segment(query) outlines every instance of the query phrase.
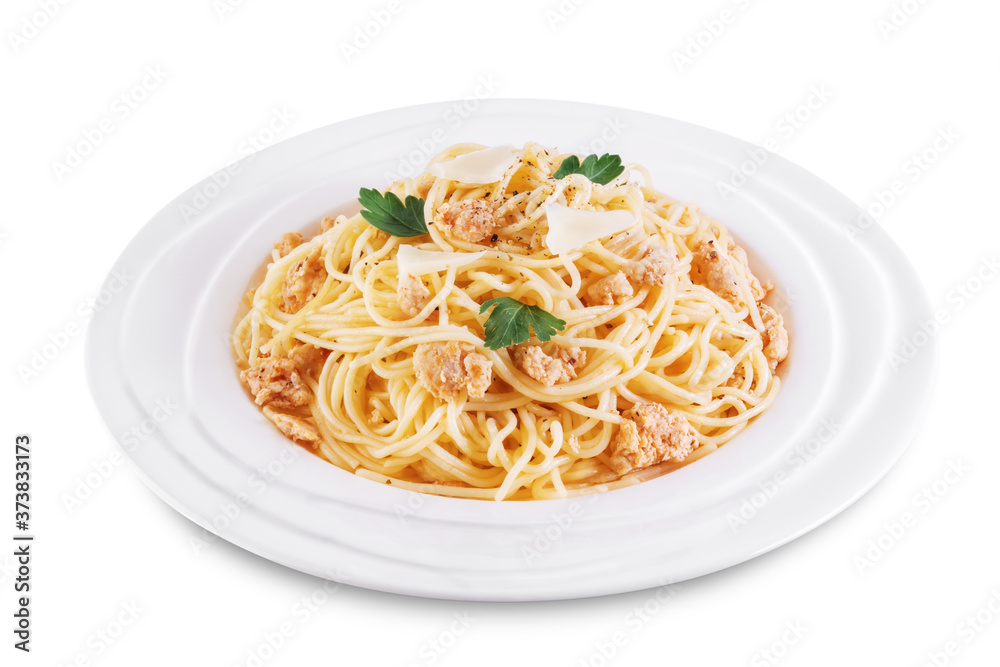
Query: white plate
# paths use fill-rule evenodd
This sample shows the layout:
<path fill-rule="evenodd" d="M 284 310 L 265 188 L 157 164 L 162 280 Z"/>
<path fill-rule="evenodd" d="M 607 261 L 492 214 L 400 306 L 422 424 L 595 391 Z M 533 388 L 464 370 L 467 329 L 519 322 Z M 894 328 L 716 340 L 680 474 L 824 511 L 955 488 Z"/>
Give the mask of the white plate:
<path fill-rule="evenodd" d="M 641 589 L 711 573 L 774 549 L 828 520 L 869 490 L 897 460 L 913 435 L 930 391 L 936 355 L 928 348 L 894 371 L 887 356 L 930 312 L 917 277 L 897 247 L 876 227 L 852 242 L 845 231 L 858 218 L 858 207 L 817 178 L 773 154 L 745 186 L 723 201 L 716 186 L 747 158 L 751 144 L 696 126 L 634 111 L 565 102 L 501 100 L 485 102 L 457 127 L 453 102 L 405 108 L 338 123 L 281 143 L 239 164 L 239 174 L 206 179 L 162 210 L 137 234 L 114 266 L 138 277 L 92 321 L 87 344 L 88 376 L 97 405 L 114 435 L 120 436 L 145 420 L 148 436 L 127 452 L 148 484 L 166 501 L 201 526 L 254 553 L 305 572 L 375 589 L 433 597 L 482 600 L 537 600 L 582 597 Z M 282 438 L 249 400 L 239 382 L 227 341 L 238 301 L 276 240 L 287 230 L 316 228 L 323 215 L 355 208 L 359 187 L 384 187 L 403 162 L 421 163 L 449 143 L 518 144 L 531 140 L 570 151 L 613 152 L 649 168 L 657 188 L 679 198 L 698 202 L 746 245 L 760 274 L 788 291 L 777 295 L 793 336 L 782 391 L 773 406 L 732 442 L 688 467 L 638 486 L 575 500 L 496 503 L 419 495 L 366 481 L 306 453 Z M 153 410 L 158 401 L 176 404 L 169 415 Z M 183 208 L 207 205 L 187 221 Z"/>

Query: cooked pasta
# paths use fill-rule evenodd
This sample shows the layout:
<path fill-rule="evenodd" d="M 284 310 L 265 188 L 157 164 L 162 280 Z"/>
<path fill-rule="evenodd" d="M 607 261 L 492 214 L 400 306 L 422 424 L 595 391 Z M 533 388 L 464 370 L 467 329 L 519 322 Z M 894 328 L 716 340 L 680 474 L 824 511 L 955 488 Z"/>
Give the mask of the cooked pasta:
<path fill-rule="evenodd" d="M 781 382 L 774 372 L 786 355 L 788 340 L 781 314 L 763 302 L 772 287 L 753 276 L 745 253 L 720 223 L 652 188 L 651 175 L 638 164 L 621 165 L 616 156 L 569 157 L 530 143 L 520 149 L 488 149 L 471 143 L 451 146 L 432 160 L 427 172 L 393 183 L 386 194 L 362 191 L 363 212 L 323 219 L 321 231 L 308 240 L 298 233 L 286 234 L 274 248 L 262 282 L 248 294 L 232 340 L 241 376 L 259 407 L 281 432 L 338 467 L 374 481 L 409 490 L 463 498 L 502 500 L 561 498 L 619 488 L 654 478 L 707 455 L 733 438 L 774 401 Z"/>

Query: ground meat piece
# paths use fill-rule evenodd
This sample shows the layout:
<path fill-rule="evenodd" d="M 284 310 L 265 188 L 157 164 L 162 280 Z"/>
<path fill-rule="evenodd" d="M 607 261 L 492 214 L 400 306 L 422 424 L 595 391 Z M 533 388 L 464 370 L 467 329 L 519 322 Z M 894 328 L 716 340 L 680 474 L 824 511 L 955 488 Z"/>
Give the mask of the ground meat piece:
<path fill-rule="evenodd" d="M 679 274 L 681 265 L 680 258 L 675 248 L 671 246 L 657 246 L 647 249 L 639 260 L 631 261 L 625 265 L 624 270 L 630 277 L 639 282 L 656 286 L 666 286 Z"/>
<path fill-rule="evenodd" d="M 303 238 L 301 234 L 297 232 L 290 232 L 283 235 L 280 242 L 274 245 L 274 248 L 277 249 L 280 257 L 285 257 L 295 248 L 303 243 Z"/>
<path fill-rule="evenodd" d="M 299 442 L 311 444 L 320 441 L 320 436 L 316 429 L 304 420 L 296 417 L 275 411 L 268 407 L 264 407 L 263 412 L 266 417 L 275 424 L 279 431 L 287 437 Z"/>
<path fill-rule="evenodd" d="M 692 277 L 695 283 L 704 285 L 719 296 L 738 308 L 742 303 L 742 296 L 739 289 L 737 273 L 727 255 L 718 248 L 714 240 L 700 241 L 694 248 L 692 260 Z"/>
<path fill-rule="evenodd" d="M 576 378 L 576 371 L 580 369 L 586 362 L 586 353 L 580 347 L 574 346 L 568 346 L 557 345 L 554 348 L 551 356 L 556 359 L 570 366 L 573 370 L 573 377 Z"/>
<path fill-rule="evenodd" d="M 694 451 L 698 444 L 697 433 L 681 413 L 668 409 L 659 403 L 639 403 L 623 413 L 624 420 L 610 445 L 611 465 L 619 475 L 666 461 L 681 461 Z"/>
<path fill-rule="evenodd" d="M 324 217 L 321 223 L 321 233 L 325 233 L 334 226 L 336 222 L 335 218 L 328 217 Z"/>
<path fill-rule="evenodd" d="M 632 297 L 634 293 L 633 289 L 624 272 L 619 270 L 617 273 L 604 277 L 593 284 L 588 288 L 586 293 L 589 304 L 593 306 L 598 305 L 611 305 L 622 302 Z"/>
<path fill-rule="evenodd" d="M 413 360 L 417 382 L 438 399 L 449 401 L 454 401 L 460 397 L 463 389 L 467 391 L 470 398 L 482 398 L 492 381 L 492 362 L 483 355 L 475 352 L 472 345 L 452 341 L 447 342 L 423 343 L 417 346 Z"/>
<path fill-rule="evenodd" d="M 281 408 L 299 407 L 308 403 L 312 393 L 302 378 L 295 361 L 287 357 L 260 357 L 255 364 L 241 373 L 241 379 L 247 383 L 255 398 L 257 405 L 269 405 Z"/>
<path fill-rule="evenodd" d="M 788 351 L 788 335 L 783 323 L 783 317 L 768 305 L 761 303 L 759 307 L 765 330 L 762 336 L 764 345 L 763 352 L 771 370 L 775 370 L 778 364 L 786 358 Z"/>
<path fill-rule="evenodd" d="M 766 297 L 766 291 L 761 285 L 759 281 L 748 268 L 746 252 L 729 238 L 726 251 L 722 250 L 714 239 L 700 241 L 695 247 L 692 259 L 692 278 L 696 283 L 704 285 L 737 308 L 741 307 L 744 301 L 738 282 L 737 266 L 742 271 L 748 282 L 755 301 Z"/>
<path fill-rule="evenodd" d="M 737 363 L 732 375 L 726 381 L 725 386 L 741 388 L 746 378 L 743 362 L 740 363 Z"/>
<path fill-rule="evenodd" d="M 328 352 L 310 344 L 300 344 L 291 350 L 287 357 L 259 357 L 251 367 L 241 373 L 241 379 L 247 383 L 258 405 L 270 405 L 283 408 L 298 407 L 308 403 L 311 393 L 303 378 L 307 375 L 317 377 Z"/>
<path fill-rule="evenodd" d="M 288 356 L 295 364 L 297 372 L 301 375 L 307 375 L 317 378 L 329 351 L 310 344 L 300 344 L 291 350 Z"/>
<path fill-rule="evenodd" d="M 547 386 L 568 381 L 577 378 L 577 370 L 585 364 L 586 356 L 584 351 L 578 347 L 570 347 L 556 346 L 551 356 L 545 353 L 540 346 L 520 345 L 513 348 L 512 356 L 515 367 L 530 377 Z"/>
<path fill-rule="evenodd" d="M 480 398 L 484 396 L 492 381 L 492 362 L 483 355 L 476 353 L 470 353 L 463 359 L 463 365 L 466 372 L 466 387 L 470 397 L 475 398 Z"/>
<path fill-rule="evenodd" d="M 471 199 L 456 202 L 452 204 L 447 203 L 440 205 L 435 214 L 434 223 L 442 232 L 468 242 L 479 242 L 491 237 L 498 224 L 495 214 L 495 203 L 491 201 Z"/>
<path fill-rule="evenodd" d="M 767 296 L 767 288 L 761 284 L 758 278 L 751 272 L 747 255 L 744 249 L 736 244 L 731 237 L 727 241 L 727 249 L 732 260 L 740 264 L 747 279 L 755 301 L 759 301 Z"/>
<path fill-rule="evenodd" d="M 306 257 L 295 262 L 289 270 L 282 286 L 282 297 L 281 310 L 287 313 L 296 313 L 307 303 L 318 294 L 328 276 L 321 257 L 321 247 L 316 247 Z"/>
<path fill-rule="evenodd" d="M 420 278 L 406 274 L 399 277 L 399 288 L 397 292 L 397 298 L 401 311 L 408 317 L 413 317 L 419 314 L 430 299 L 431 293 Z"/>

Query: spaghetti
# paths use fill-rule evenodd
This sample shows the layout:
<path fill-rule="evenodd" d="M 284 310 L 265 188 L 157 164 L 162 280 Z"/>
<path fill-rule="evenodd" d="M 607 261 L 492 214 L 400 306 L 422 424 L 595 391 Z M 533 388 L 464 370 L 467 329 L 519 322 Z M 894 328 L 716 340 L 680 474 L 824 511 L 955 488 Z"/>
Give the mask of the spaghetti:
<path fill-rule="evenodd" d="M 493 500 L 563 498 L 634 485 L 693 462 L 731 440 L 774 401 L 781 383 L 774 372 L 788 350 L 782 317 L 763 301 L 772 285 L 761 285 L 748 266 L 746 255 L 720 223 L 652 188 L 648 171 L 632 163 L 603 185 L 580 171 L 556 176 L 567 157 L 530 143 L 515 152 L 497 180 L 477 185 L 434 175 L 435 167 L 484 148 L 470 143 L 451 146 L 431 161 L 430 171 L 393 183 L 388 191 L 411 203 L 420 198 L 427 232 L 401 237 L 382 231 L 360 214 L 324 219 L 321 232 L 309 240 L 289 233 L 276 246 L 262 282 L 249 295 L 233 337 L 238 366 L 258 405 L 281 432 L 341 468 L 371 480 L 414 491 L 457 497 Z M 502 296 L 533 309 L 564 325 L 549 338 L 536 338 L 496 349 L 487 346 L 485 302 Z M 549 212 L 560 206 L 586 212 L 626 211 L 625 228 L 556 255 L 547 246 Z M 400 249 L 431 259 L 430 263 L 401 273 Z M 429 252 L 451 253 L 437 267 Z"/>

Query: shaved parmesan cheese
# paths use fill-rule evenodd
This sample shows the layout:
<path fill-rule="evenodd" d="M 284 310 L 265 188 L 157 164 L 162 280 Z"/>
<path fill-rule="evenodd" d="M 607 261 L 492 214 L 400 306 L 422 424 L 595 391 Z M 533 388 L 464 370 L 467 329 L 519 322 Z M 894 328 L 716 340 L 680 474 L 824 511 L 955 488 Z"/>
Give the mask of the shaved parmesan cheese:
<path fill-rule="evenodd" d="M 472 152 L 457 157 L 450 160 L 432 165 L 428 168 L 429 172 L 437 177 L 469 184 L 481 184 L 497 182 L 503 175 L 517 160 L 517 155 L 513 146 L 505 145 Z"/>
<path fill-rule="evenodd" d="M 400 244 L 396 256 L 399 275 L 406 275 L 419 276 L 465 265 L 475 261 L 485 255 L 486 251 L 472 253 L 464 252 L 450 252 L 422 250 L 406 244 Z"/>
<path fill-rule="evenodd" d="M 636 217 L 633 212 L 625 210 L 601 211 L 589 211 L 572 208 L 553 203 L 545 206 L 545 211 L 549 229 L 544 242 L 554 254 L 561 254 L 583 246 L 591 241 L 628 229 L 635 223 Z"/>

